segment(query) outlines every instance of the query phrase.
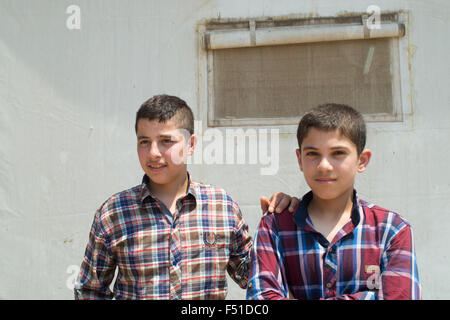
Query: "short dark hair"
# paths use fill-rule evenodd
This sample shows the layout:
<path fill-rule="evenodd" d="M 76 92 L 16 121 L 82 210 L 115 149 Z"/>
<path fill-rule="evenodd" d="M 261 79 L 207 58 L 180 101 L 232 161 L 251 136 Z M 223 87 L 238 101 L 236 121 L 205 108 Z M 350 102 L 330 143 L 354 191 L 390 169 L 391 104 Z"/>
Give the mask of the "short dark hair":
<path fill-rule="evenodd" d="M 365 122 L 361 114 L 356 110 L 349 106 L 344 104 L 327 103 L 318 106 L 306 113 L 302 118 L 299 123 L 297 131 L 297 136 L 298 144 L 300 149 L 304 138 L 306 137 L 310 128 L 314 128 L 326 131 L 339 130 L 341 134 L 351 140 L 356 145 L 358 154 L 359 156 L 364 149 L 366 141 L 366 127 Z"/>
<path fill-rule="evenodd" d="M 160 95 L 155 95 L 143 103 L 137 112 L 136 116 L 135 129 L 137 134 L 137 128 L 138 120 L 141 119 L 155 120 L 156 119 L 160 122 L 165 122 L 173 118 L 178 127 L 187 130 L 192 135 L 194 132 L 194 117 L 192 111 L 185 101 L 177 97 L 164 94 Z"/>

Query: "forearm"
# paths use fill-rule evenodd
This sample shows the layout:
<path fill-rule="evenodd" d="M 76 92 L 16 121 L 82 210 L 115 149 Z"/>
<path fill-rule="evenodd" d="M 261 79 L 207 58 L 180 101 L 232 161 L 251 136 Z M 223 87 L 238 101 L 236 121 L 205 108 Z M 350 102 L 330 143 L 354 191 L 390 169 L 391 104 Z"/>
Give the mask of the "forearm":
<path fill-rule="evenodd" d="M 247 291 L 247 299 L 252 300 L 289 300 L 288 293 L 282 288 L 285 287 L 278 282 L 273 276 L 273 274 L 269 273 L 260 273 L 251 279 L 248 286 Z"/>

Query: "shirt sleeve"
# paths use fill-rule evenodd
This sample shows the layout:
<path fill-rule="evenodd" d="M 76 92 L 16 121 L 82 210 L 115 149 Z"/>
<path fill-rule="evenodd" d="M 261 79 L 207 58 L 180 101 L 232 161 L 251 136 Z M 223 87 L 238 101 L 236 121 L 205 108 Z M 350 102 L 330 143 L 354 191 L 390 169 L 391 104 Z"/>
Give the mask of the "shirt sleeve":
<path fill-rule="evenodd" d="M 77 280 L 74 287 L 75 300 L 96 299 L 113 299 L 113 294 L 109 288 L 109 286 L 113 279 L 116 265 L 112 255 L 110 254 L 105 237 L 101 231 L 100 218 L 101 209 L 99 209 L 96 214 L 90 232 L 89 241 L 85 250 L 85 254 Z"/>
<path fill-rule="evenodd" d="M 247 290 L 247 299 L 254 300 L 265 300 L 263 299 L 277 300 L 288 299 L 289 293 L 284 265 L 282 255 L 282 246 L 278 235 L 274 226 L 274 216 L 270 214 L 266 214 L 261 220 L 256 233 L 252 253 L 252 263 L 250 275 L 250 279 Z"/>
<path fill-rule="evenodd" d="M 377 300 L 378 296 L 376 292 L 371 290 L 366 290 L 364 291 L 360 291 L 353 294 L 346 294 L 339 296 L 329 298 L 320 300 Z"/>
<path fill-rule="evenodd" d="M 250 261 L 250 257 L 252 245 L 252 239 L 248 232 L 248 226 L 243 219 L 242 214 L 237 204 L 233 202 L 233 210 L 236 221 L 236 226 L 231 249 L 230 258 L 227 267 L 227 271 L 230 276 L 241 288 L 245 289 L 247 286 Z"/>
<path fill-rule="evenodd" d="M 410 225 L 405 225 L 390 241 L 382 257 L 382 268 L 379 292 L 379 299 L 390 300 L 414 300 L 421 299 L 421 288 L 419 279 L 412 231 Z"/>

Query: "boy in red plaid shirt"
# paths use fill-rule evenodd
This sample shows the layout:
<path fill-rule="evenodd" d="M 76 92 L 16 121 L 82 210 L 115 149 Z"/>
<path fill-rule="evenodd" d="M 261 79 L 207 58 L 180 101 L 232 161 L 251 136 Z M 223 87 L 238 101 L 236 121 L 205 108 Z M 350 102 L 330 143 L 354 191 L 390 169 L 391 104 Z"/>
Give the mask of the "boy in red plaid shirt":
<path fill-rule="evenodd" d="M 347 105 L 327 104 L 313 109 L 302 118 L 298 126 L 297 137 L 299 147 L 296 151 L 299 166 L 311 191 L 304 195 L 294 213 L 288 211 L 275 215 L 268 214 L 263 217 L 257 231 L 252 251 L 253 261 L 247 293 L 247 299 L 421 299 L 421 291 L 418 274 L 411 225 L 398 214 L 369 203 L 358 198 L 354 185 L 356 174 L 364 172 L 372 155 L 371 150 L 365 149 L 366 127 L 361 114 Z"/>

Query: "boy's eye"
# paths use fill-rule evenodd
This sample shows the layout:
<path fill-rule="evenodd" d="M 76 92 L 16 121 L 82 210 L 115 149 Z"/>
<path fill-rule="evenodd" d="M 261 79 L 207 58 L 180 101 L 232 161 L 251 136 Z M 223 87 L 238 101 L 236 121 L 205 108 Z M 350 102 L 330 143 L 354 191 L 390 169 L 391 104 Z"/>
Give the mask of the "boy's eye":
<path fill-rule="evenodd" d="M 161 141 L 166 144 L 171 144 L 176 142 L 174 140 L 169 138 L 166 138 Z"/>
<path fill-rule="evenodd" d="M 306 156 L 316 156 L 319 154 L 317 152 L 311 151 L 309 152 L 308 153 L 307 151 Z"/>
<path fill-rule="evenodd" d="M 149 143 L 150 142 L 146 140 L 142 140 L 140 141 L 139 142 L 139 146 L 142 146 L 143 147 L 148 145 Z"/>
<path fill-rule="evenodd" d="M 338 150 L 333 153 L 333 154 L 338 156 L 343 155 L 347 154 L 346 153 L 346 152 L 342 150 Z"/>

